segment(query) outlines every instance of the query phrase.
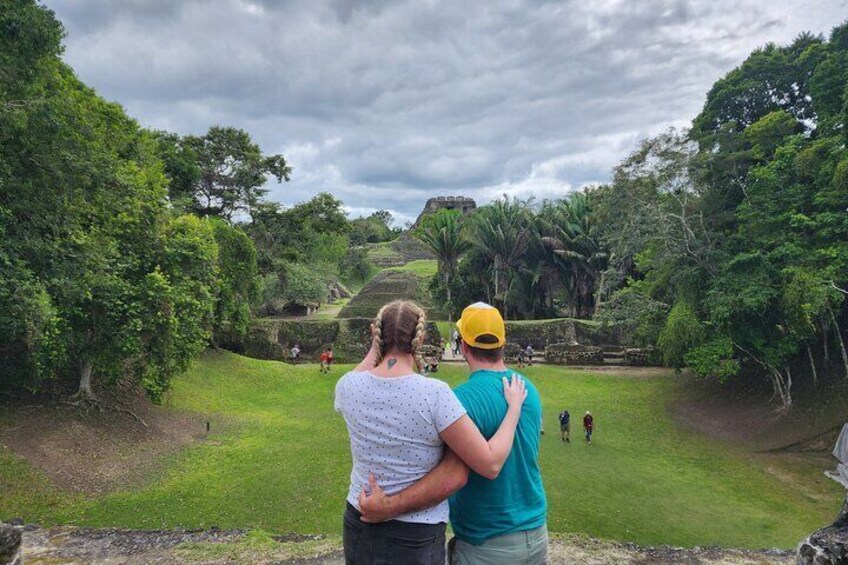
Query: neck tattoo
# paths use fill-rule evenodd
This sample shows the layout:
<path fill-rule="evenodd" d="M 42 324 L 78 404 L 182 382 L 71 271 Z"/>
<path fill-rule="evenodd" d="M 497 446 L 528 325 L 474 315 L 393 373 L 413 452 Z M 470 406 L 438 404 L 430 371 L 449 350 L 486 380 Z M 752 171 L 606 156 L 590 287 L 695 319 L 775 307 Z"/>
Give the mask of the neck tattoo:
<path fill-rule="evenodd" d="M 393 359 L 389 359 L 387 362 L 388 369 L 390 369 L 397 363 L 397 359 L 391 358 Z"/>

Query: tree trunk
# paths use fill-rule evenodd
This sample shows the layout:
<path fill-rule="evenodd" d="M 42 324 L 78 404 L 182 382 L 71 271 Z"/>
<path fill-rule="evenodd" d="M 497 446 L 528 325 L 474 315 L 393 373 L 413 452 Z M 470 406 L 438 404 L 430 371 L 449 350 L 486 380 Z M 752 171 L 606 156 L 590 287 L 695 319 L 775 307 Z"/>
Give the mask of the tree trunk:
<path fill-rule="evenodd" d="M 593 318 L 597 316 L 599 310 L 601 305 L 605 282 L 605 271 L 601 273 L 593 311 Z"/>
<path fill-rule="evenodd" d="M 829 309 L 831 318 L 838 340 L 841 349 L 841 353 L 845 370 L 845 378 L 848 379 L 848 352 L 846 352 L 846 348 L 838 322 L 832 310 L 833 309 Z"/>
<path fill-rule="evenodd" d="M 781 412 L 786 412 L 791 408 L 792 402 L 791 394 L 792 380 L 791 373 L 787 365 L 784 367 L 786 375 L 776 368 L 772 368 L 771 373 L 773 386 L 775 394 L 779 399 L 781 403 Z"/>
<path fill-rule="evenodd" d="M 827 323 L 822 323 L 822 333 L 823 337 L 822 341 L 823 347 L 823 354 L 825 365 L 829 367 L 830 362 L 829 351 L 829 345 L 828 340 L 829 338 L 828 333 L 829 327 Z"/>
<path fill-rule="evenodd" d="M 817 372 L 815 363 L 813 355 L 809 343 L 806 347 L 808 353 L 814 385 L 817 386 L 818 384 Z"/>
<path fill-rule="evenodd" d="M 78 394 L 83 397 L 88 398 L 93 398 L 94 395 L 92 389 L 92 373 L 93 367 L 91 361 L 87 360 L 80 361 L 80 381 Z"/>
<path fill-rule="evenodd" d="M 445 285 L 447 301 L 448 319 L 449 323 L 453 324 L 452 311 L 453 304 L 452 299 L 452 294 L 450 286 L 449 278 L 446 273 L 446 275 L 442 277 Z"/>

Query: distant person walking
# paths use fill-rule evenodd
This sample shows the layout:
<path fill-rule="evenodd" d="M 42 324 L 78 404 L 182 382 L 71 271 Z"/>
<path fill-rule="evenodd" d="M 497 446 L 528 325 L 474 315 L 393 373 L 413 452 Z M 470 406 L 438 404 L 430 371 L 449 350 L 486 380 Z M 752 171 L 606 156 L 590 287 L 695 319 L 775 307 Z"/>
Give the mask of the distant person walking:
<path fill-rule="evenodd" d="M 570 443 L 570 414 L 568 410 L 564 410 L 559 414 L 559 418 L 562 441 Z"/>
<path fill-rule="evenodd" d="M 455 356 L 459 356 L 461 351 L 461 341 L 460 334 L 454 329 L 453 336 L 453 353 Z"/>
<path fill-rule="evenodd" d="M 300 348 L 299 344 L 296 343 L 291 349 L 290 351 L 292 360 L 292 362 L 296 364 L 299 361 L 300 357 L 301 348 Z"/>
<path fill-rule="evenodd" d="M 583 426 L 587 443 L 591 444 L 591 439 L 593 431 L 593 417 L 589 411 L 587 411 L 583 419 Z"/>
<path fill-rule="evenodd" d="M 533 359 L 534 351 L 531 344 L 530 345 L 529 342 L 524 351 L 526 362 L 528 366 L 532 366 L 533 362 Z"/>
<path fill-rule="evenodd" d="M 320 369 L 321 373 L 329 373 L 331 365 L 334 359 L 333 352 L 331 347 L 327 347 L 323 353 L 319 356 L 320 364 Z"/>

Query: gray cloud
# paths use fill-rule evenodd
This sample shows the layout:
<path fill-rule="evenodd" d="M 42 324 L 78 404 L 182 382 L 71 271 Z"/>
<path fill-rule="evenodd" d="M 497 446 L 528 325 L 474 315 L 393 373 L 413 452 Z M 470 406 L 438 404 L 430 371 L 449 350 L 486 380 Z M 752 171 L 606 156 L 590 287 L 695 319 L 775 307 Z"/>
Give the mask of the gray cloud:
<path fill-rule="evenodd" d="M 53 0 L 46 2 L 67 26 L 66 60 L 105 97 L 119 101 L 146 126 L 199 134 L 215 123 L 246 128 L 267 152 L 283 152 L 295 168 L 292 182 L 269 186 L 272 197 L 290 205 L 325 189 L 339 196 L 354 214 L 389 207 L 402 220 L 414 218 L 429 195 L 462 193 L 484 202 L 503 193 L 541 197 L 561 196 L 588 183 L 608 180 L 611 168 L 643 139 L 672 125 L 683 126 L 699 111 L 709 86 L 766 41 L 787 42 L 804 30 L 825 34 L 845 17 L 848 0 L 813 0 L 778 4 L 761 0 L 537 2 L 494 0 L 486 2 L 317 0 L 310 2 L 262 0 Z"/>

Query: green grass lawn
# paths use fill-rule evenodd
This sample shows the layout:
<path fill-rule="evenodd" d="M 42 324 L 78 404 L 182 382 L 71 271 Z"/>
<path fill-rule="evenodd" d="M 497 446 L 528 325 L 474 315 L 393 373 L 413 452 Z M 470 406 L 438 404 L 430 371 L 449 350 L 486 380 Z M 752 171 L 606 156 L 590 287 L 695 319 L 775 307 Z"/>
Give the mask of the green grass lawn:
<path fill-rule="evenodd" d="M 448 343 L 450 343 L 453 333 L 456 328 L 456 324 L 446 321 L 437 321 L 433 322 L 437 325 L 440 334 L 443 339 Z"/>
<path fill-rule="evenodd" d="M 402 259 L 401 255 L 392 247 L 392 241 L 386 242 L 367 244 L 367 253 L 369 258 L 373 260 L 386 259 Z"/>
<path fill-rule="evenodd" d="M 677 429 L 666 411 L 667 402 L 681 392 L 673 377 L 631 378 L 544 366 L 530 368 L 527 373 L 540 390 L 546 409 L 540 461 L 549 502 L 549 529 L 555 532 L 577 532 L 599 537 L 655 544 L 790 548 L 812 530 L 832 520 L 842 495 L 837 485 L 818 484 L 816 494 L 765 471 L 755 458 L 727 444 Z M 176 409 L 195 411 L 227 423 L 223 431 L 169 459 L 163 471 L 148 484 L 126 491 L 88 498 L 59 493 L 42 477 L 0 447 L 0 517 L 22 516 L 45 525 L 60 523 L 138 528 L 183 527 L 248 527 L 273 532 L 338 533 L 351 462 L 343 419 L 332 410 L 333 386 L 346 367 L 335 367 L 329 375 L 321 375 L 315 365 L 292 366 L 240 357 L 233 354 L 208 352 L 186 374 L 176 380 L 165 404 Z M 578 420 L 587 408 L 596 416 L 595 444 L 589 447 L 581 441 Z M 574 414 L 573 443 L 560 442 L 556 415 L 565 406 Z M 444 365 L 438 375 L 453 386 L 465 380 L 465 367 Z M 812 463 L 796 471 L 815 479 L 822 471 Z"/>
<path fill-rule="evenodd" d="M 403 271 L 412 272 L 422 278 L 430 278 L 437 273 L 438 266 L 436 260 L 428 259 L 421 259 L 412 261 L 402 266 L 389 268 L 386 270 Z"/>
<path fill-rule="evenodd" d="M 304 319 L 324 320 L 337 318 L 340 311 L 346 304 L 350 302 L 351 298 L 345 298 L 343 299 L 339 299 L 331 304 L 322 305 L 321 309 L 320 309 L 315 312 L 310 316 L 302 318 Z"/>

